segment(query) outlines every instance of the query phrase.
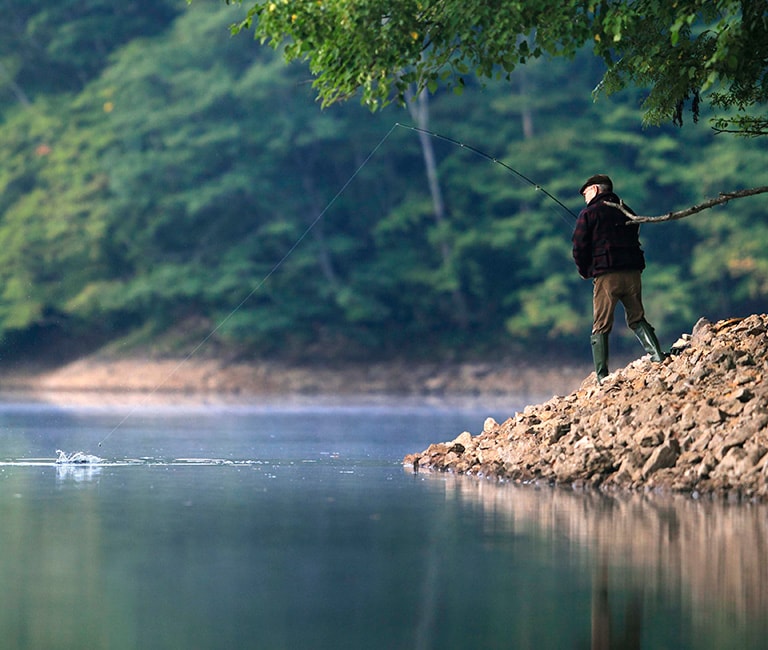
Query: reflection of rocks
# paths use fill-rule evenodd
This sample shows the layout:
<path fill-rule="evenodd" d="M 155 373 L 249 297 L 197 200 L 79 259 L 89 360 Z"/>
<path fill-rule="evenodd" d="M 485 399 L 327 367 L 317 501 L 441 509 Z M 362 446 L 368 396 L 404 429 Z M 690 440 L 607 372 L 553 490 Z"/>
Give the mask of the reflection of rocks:
<path fill-rule="evenodd" d="M 573 550 L 572 558 L 580 558 L 595 570 L 605 564 L 618 578 L 623 589 L 634 591 L 683 594 L 708 625 L 727 620 L 727 630 L 746 619 L 765 623 L 768 612 L 768 564 L 765 559 L 768 530 L 768 506 L 760 504 L 738 506 L 711 500 L 693 500 L 682 495 L 649 495 L 637 493 L 609 495 L 590 490 L 584 492 L 561 488 L 538 489 L 485 481 L 469 481 L 456 476 L 433 473 L 429 478 L 445 483 L 446 498 L 477 504 L 485 512 L 485 519 L 495 532 L 507 532 L 511 535 L 533 533 L 565 541 Z"/>
<path fill-rule="evenodd" d="M 675 355 L 657 365 L 645 357 L 610 375 L 599 387 L 591 374 L 575 392 L 526 409 L 501 424 L 487 420 L 482 433 L 474 437 L 463 434 L 456 441 L 431 445 L 426 451 L 406 456 L 404 463 L 418 469 L 443 470 L 529 482 L 599 486 L 603 489 L 666 489 L 694 493 L 716 493 L 763 499 L 768 498 L 768 324 L 768 315 L 755 315 L 745 319 L 733 319 L 712 324 L 702 319 L 689 335 L 676 344 Z"/>

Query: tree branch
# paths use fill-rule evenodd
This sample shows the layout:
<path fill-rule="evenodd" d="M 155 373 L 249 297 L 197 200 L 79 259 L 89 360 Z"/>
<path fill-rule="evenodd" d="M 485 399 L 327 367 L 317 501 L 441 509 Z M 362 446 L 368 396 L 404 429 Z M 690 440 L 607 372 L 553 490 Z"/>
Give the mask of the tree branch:
<path fill-rule="evenodd" d="M 605 202 L 605 204 L 619 209 L 635 223 L 652 223 L 679 220 L 702 211 L 713 207 L 717 205 L 724 204 L 733 199 L 755 195 L 768 192 L 768 186 L 763 186 L 755 188 L 724 193 L 722 193 L 716 198 L 708 200 L 702 203 L 683 210 L 671 212 L 658 216 L 640 216 L 632 214 L 624 205 L 611 202 Z"/>

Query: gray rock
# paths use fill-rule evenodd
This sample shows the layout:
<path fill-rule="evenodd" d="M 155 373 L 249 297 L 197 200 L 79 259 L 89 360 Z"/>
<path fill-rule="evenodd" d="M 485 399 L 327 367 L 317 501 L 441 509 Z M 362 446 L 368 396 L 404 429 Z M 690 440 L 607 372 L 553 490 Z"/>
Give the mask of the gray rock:
<path fill-rule="evenodd" d="M 488 418 L 477 437 L 465 432 L 452 442 L 433 445 L 423 452 L 407 456 L 403 462 L 416 470 L 449 471 L 522 482 L 553 482 L 559 484 L 633 490 L 643 489 L 685 491 L 700 497 L 705 494 L 720 494 L 725 498 L 768 499 L 768 315 L 754 315 L 744 319 L 731 319 L 713 323 L 701 318 L 673 355 L 660 364 L 644 357 L 615 372 L 599 386 L 591 373 L 574 393 L 530 406 L 501 423 Z"/>

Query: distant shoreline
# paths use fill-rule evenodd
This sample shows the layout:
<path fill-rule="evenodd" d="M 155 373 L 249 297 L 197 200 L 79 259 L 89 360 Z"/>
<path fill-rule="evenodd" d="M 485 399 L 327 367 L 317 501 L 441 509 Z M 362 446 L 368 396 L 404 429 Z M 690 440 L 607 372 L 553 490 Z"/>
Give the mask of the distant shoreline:
<path fill-rule="evenodd" d="M 533 399 L 572 392 L 592 370 L 588 365 L 538 366 L 530 362 L 425 363 L 389 362 L 298 365 L 272 361 L 232 363 L 218 360 L 192 360 L 176 359 L 156 360 L 139 358 L 110 360 L 88 357 L 51 369 L 0 368 L 0 392 L 11 392 L 150 393 L 173 395 L 220 395 L 248 397 L 290 395 L 343 396 L 361 395 L 426 396 L 512 396 Z"/>

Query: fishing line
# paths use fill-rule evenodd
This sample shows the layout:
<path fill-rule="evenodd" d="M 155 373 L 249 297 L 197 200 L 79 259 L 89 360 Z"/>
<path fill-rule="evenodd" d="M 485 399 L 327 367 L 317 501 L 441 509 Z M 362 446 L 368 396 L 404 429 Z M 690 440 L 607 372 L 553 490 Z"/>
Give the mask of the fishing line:
<path fill-rule="evenodd" d="M 98 443 L 99 448 L 142 406 L 170 380 L 196 353 L 203 346 L 244 306 L 276 272 L 286 261 L 328 211 L 332 207 L 393 132 L 398 125 L 394 124 L 388 131 L 323 209 L 308 226 L 283 256 L 240 302 L 173 368 L 163 380 L 156 385 L 138 405 L 131 409 L 115 427 Z"/>
<path fill-rule="evenodd" d="M 129 411 L 98 444 L 100 448 L 113 434 L 119 430 L 130 417 L 154 395 L 228 322 L 261 288 L 277 271 L 281 267 L 346 190 L 394 131 L 398 127 L 420 132 L 456 145 L 505 168 L 547 196 L 575 218 L 575 214 L 557 198 L 523 174 L 502 161 L 474 147 L 438 133 L 417 127 L 396 122 L 374 147 L 362 162 L 322 210 L 307 227 L 283 256 L 237 305 L 180 361 L 169 372 L 144 398 L 141 402 Z"/>
<path fill-rule="evenodd" d="M 535 188 L 535 190 L 540 191 L 546 196 L 566 211 L 576 220 L 577 215 L 557 198 L 543 187 L 506 163 L 477 148 L 436 132 L 410 125 L 400 123 L 396 123 L 395 126 L 426 134 L 432 137 L 448 142 L 461 148 L 466 149 L 483 158 L 489 161 L 500 165 L 515 175 Z M 571 226 L 561 213 L 560 217 Z"/>

